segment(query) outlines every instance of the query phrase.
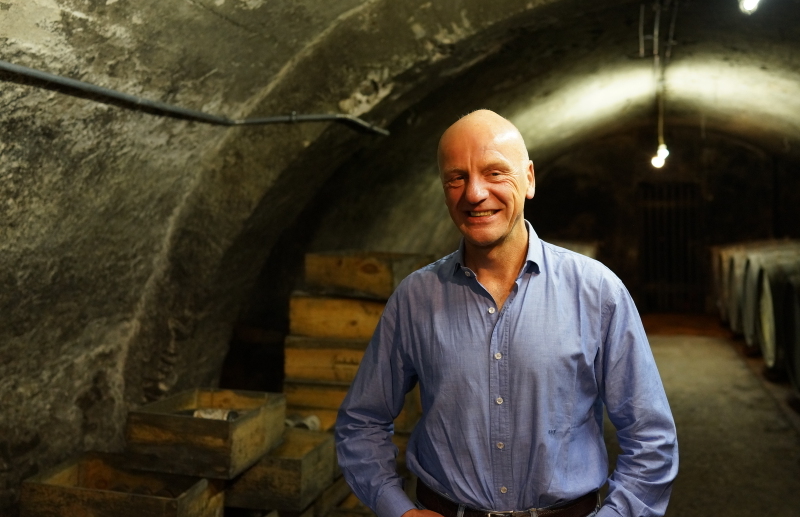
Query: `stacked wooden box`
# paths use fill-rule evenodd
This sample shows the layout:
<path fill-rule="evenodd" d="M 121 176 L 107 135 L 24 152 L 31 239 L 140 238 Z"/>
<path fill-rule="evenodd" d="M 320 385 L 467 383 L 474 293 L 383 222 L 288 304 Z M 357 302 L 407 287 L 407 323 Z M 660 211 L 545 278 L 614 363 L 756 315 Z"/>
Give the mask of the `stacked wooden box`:
<path fill-rule="evenodd" d="M 326 252 L 306 255 L 304 290 L 293 293 L 290 302 L 290 333 L 285 342 L 285 376 L 284 389 L 287 399 L 287 410 L 289 414 L 302 416 L 315 415 L 320 419 L 322 428 L 329 431 L 334 425 L 337 411 L 345 396 L 388 299 L 401 280 L 411 272 L 430 263 L 430 256 L 410 254 L 366 252 Z M 416 390 L 407 395 L 405 408 L 394 424 L 399 435 L 410 433 L 420 414 L 419 396 Z"/>
<path fill-rule="evenodd" d="M 287 399 L 287 413 L 301 417 L 318 416 L 323 430 L 332 430 L 337 412 L 353 380 L 365 350 L 383 311 L 386 301 L 403 278 L 413 271 L 431 263 L 431 256 L 410 254 L 364 252 L 327 252 L 307 254 L 305 261 L 305 283 L 303 289 L 293 293 L 290 303 L 290 333 L 285 342 L 285 374 L 284 389 Z M 407 395 L 404 409 L 395 421 L 394 441 L 399 450 L 398 463 L 400 470 L 405 473 L 404 454 L 408 438 L 421 413 L 418 388 Z M 351 496 L 336 512 L 348 514 L 358 514 L 367 511 Z"/>

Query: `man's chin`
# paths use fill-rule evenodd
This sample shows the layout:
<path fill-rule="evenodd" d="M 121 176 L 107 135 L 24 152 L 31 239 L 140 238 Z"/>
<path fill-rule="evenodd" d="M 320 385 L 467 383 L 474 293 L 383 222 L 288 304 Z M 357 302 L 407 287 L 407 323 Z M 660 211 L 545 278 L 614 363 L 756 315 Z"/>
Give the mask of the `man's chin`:
<path fill-rule="evenodd" d="M 499 244 L 503 240 L 502 236 L 481 234 L 476 234 L 473 232 L 461 232 L 465 240 L 470 246 L 485 249 L 489 249 Z"/>

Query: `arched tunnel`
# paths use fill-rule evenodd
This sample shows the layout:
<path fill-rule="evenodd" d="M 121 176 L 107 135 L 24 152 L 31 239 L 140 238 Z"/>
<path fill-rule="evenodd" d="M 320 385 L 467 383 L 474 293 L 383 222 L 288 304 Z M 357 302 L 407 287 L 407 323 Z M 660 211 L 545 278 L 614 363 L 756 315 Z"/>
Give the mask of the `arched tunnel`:
<path fill-rule="evenodd" d="M 447 255 L 460 241 L 443 202 L 435 155 L 439 135 L 460 116 L 480 108 L 492 109 L 519 126 L 536 169 L 536 196 L 526 204 L 526 216 L 543 240 L 595 242 L 599 259 L 623 280 L 643 314 L 712 312 L 708 247 L 745 240 L 800 238 L 800 1 L 764 0 L 753 14 L 744 14 L 736 0 L 634 2 L 623 0 L 456 0 L 195 0 L 133 2 L 126 0 L 0 0 L 0 60 L 149 99 L 234 119 L 313 113 L 344 113 L 389 130 L 390 136 L 363 133 L 333 122 L 225 127 L 134 109 L 6 71 L 0 73 L 0 402 L 0 514 L 17 511 L 20 481 L 83 450 L 120 448 L 127 410 L 185 389 L 216 385 L 244 373 L 280 390 L 281 355 L 259 354 L 262 364 L 231 356 L 243 330 L 277 346 L 288 331 L 288 296 L 302 278 L 302 259 L 307 252 L 356 249 Z M 679 224 L 649 218 L 649 198 L 672 203 L 682 213 Z M 661 138 L 671 152 L 661 169 L 650 164 Z M 679 276 L 651 272 L 670 260 L 682 263 Z"/>

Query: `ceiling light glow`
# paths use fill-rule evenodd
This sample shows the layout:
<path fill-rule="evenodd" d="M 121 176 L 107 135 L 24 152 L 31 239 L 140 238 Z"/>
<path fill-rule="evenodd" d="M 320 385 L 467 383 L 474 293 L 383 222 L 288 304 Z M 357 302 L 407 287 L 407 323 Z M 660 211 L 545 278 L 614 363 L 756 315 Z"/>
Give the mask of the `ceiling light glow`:
<path fill-rule="evenodd" d="M 665 144 L 660 144 L 658 148 L 657 153 L 651 160 L 651 164 L 656 168 L 662 168 L 665 164 L 666 159 L 669 155 L 669 152 Z"/>
<path fill-rule="evenodd" d="M 757 10 L 760 0 L 739 0 L 739 6 L 741 11 L 746 14 L 751 14 Z"/>

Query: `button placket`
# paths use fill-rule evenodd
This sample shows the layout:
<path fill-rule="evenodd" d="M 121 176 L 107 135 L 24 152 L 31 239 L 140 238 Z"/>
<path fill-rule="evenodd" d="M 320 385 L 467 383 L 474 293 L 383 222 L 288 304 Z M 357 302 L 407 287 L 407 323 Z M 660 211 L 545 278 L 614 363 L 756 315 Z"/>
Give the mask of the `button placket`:
<path fill-rule="evenodd" d="M 493 401 L 490 413 L 491 422 L 489 440 L 490 446 L 493 452 L 490 456 L 492 477 L 497 485 L 508 482 L 510 478 L 509 474 L 505 472 L 503 457 L 505 450 L 497 445 L 507 441 L 505 436 L 507 432 L 506 419 L 502 413 L 504 409 L 502 405 L 497 404 L 503 380 L 506 375 L 503 368 L 503 362 L 490 359 L 490 373 L 489 395 Z M 491 340 L 489 344 L 489 351 L 492 357 L 496 357 L 503 348 L 503 340 L 504 332 L 502 311 L 497 318 L 493 317 L 496 312 L 495 307 L 485 306 L 486 321 L 492 326 Z"/>
<path fill-rule="evenodd" d="M 499 344 L 496 350 L 502 360 L 498 360 L 500 374 L 497 399 L 497 407 L 500 413 L 501 421 L 501 433 L 497 441 L 496 452 L 501 455 L 499 464 L 502 477 L 496 478 L 498 482 L 503 483 L 500 492 L 513 500 L 514 496 L 514 488 L 508 485 L 513 479 L 513 471 L 510 450 L 510 414 L 511 408 L 508 398 L 510 394 L 509 377 L 510 367 L 508 358 L 510 343 L 511 322 L 514 317 L 515 301 L 517 289 L 513 289 L 498 315 L 502 323 Z"/>
<path fill-rule="evenodd" d="M 500 485 L 498 489 L 505 499 L 513 496 L 512 489 L 508 487 L 508 483 L 512 481 L 513 474 L 508 446 L 509 442 L 509 405 L 507 400 L 509 380 L 509 366 L 507 360 L 503 360 L 508 352 L 509 342 L 509 333 L 508 300 L 499 312 L 495 307 L 487 307 L 488 314 L 496 314 L 497 319 L 490 345 L 491 354 L 493 358 L 491 371 L 497 374 L 494 378 L 495 382 L 489 384 L 493 397 L 493 420 L 491 441 L 492 455 L 492 471 L 494 482 Z"/>

